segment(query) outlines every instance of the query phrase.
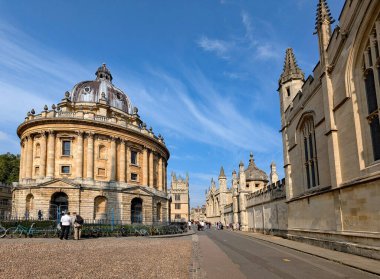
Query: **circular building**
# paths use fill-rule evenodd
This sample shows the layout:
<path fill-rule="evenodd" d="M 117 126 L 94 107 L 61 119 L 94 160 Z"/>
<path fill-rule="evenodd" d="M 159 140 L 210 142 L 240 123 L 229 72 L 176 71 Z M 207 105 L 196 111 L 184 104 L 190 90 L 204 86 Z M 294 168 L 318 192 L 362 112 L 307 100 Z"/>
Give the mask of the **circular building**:
<path fill-rule="evenodd" d="M 66 92 L 60 103 L 49 108 L 45 105 L 42 112 L 29 111 L 24 122 L 17 128 L 17 133 L 21 140 L 20 178 L 13 192 L 13 216 L 20 218 L 37 218 L 40 211 L 42 218 L 56 219 L 63 210 L 76 211 L 85 219 L 109 221 L 113 220 L 128 223 L 143 223 L 150 224 L 156 222 L 169 221 L 169 198 L 167 192 L 167 162 L 170 155 L 161 135 L 156 136 L 140 119 L 137 108 L 132 106 L 130 99 L 124 92 L 113 85 L 112 75 L 104 63 L 96 72 L 96 80 L 77 83 L 70 92 Z"/>

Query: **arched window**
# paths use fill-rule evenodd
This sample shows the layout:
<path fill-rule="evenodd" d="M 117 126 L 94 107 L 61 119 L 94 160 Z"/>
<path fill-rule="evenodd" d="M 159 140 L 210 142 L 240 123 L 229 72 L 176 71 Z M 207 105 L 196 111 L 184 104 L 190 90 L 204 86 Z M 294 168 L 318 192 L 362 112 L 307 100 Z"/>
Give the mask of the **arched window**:
<path fill-rule="evenodd" d="M 367 44 L 368 44 L 364 52 L 364 60 L 363 64 L 364 72 L 365 93 L 366 98 L 367 108 L 368 109 L 366 117 L 368 121 L 371 139 L 373 158 L 375 161 L 380 159 L 380 126 L 379 111 L 380 87 L 380 79 L 379 58 L 379 53 L 377 43 L 372 34 L 370 39 Z"/>
<path fill-rule="evenodd" d="M 103 145 L 99 145 L 99 159 L 106 159 L 106 151 L 107 151 L 105 146 Z"/>
<path fill-rule="evenodd" d="M 36 158 L 40 157 L 41 147 L 40 149 L 40 145 L 38 142 L 35 147 L 35 156 Z"/>
<path fill-rule="evenodd" d="M 311 188 L 319 185 L 318 163 L 317 156 L 317 152 L 315 138 L 315 134 L 313 117 L 307 116 L 303 121 L 303 123 L 300 129 L 302 140 L 303 157 L 305 178 L 307 186 L 307 188 Z"/>
<path fill-rule="evenodd" d="M 94 201 L 94 219 L 98 220 L 103 219 L 107 219 L 107 198 L 103 196 L 97 196 Z"/>

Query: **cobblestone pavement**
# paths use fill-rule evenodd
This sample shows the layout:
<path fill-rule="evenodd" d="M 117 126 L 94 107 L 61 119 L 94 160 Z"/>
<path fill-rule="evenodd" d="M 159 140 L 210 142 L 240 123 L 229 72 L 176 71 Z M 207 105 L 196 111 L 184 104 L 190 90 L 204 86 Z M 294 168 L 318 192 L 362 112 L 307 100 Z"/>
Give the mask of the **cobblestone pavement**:
<path fill-rule="evenodd" d="M 157 239 L 138 237 L 85 239 L 81 241 L 52 239 L 0 239 L 0 278 L 188 278 L 192 252 L 192 236 L 177 238 Z"/>

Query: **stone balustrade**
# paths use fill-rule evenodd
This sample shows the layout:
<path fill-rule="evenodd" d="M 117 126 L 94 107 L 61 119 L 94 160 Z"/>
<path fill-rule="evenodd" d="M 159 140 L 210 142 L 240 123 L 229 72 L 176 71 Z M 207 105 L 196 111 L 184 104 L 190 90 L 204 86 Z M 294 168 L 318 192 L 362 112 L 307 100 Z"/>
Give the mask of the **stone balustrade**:
<path fill-rule="evenodd" d="M 120 117 L 108 117 L 103 115 L 99 115 L 93 112 L 89 111 L 77 111 L 73 112 L 69 111 L 61 111 L 51 110 L 49 111 L 45 111 L 39 114 L 29 114 L 25 119 L 24 123 L 30 121 L 39 119 L 60 118 L 71 118 L 97 121 L 95 122 L 108 123 L 113 125 L 117 125 L 146 135 L 156 140 L 165 146 L 164 138 L 160 136 L 156 136 L 152 130 L 147 130 L 145 126 L 140 125 L 136 125 L 132 123 L 128 123 L 127 120 Z"/>

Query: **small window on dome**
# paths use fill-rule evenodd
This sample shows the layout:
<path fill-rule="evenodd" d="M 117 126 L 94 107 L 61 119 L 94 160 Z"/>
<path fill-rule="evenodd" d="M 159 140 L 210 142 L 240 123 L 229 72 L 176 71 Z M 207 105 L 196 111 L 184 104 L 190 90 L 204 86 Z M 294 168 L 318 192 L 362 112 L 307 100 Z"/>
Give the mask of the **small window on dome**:
<path fill-rule="evenodd" d="M 119 93 L 117 93 L 116 96 L 118 100 L 121 100 L 121 94 Z"/>
<path fill-rule="evenodd" d="M 84 88 L 84 91 L 87 93 L 91 92 L 90 91 L 90 86 L 89 88 L 88 86 Z"/>

